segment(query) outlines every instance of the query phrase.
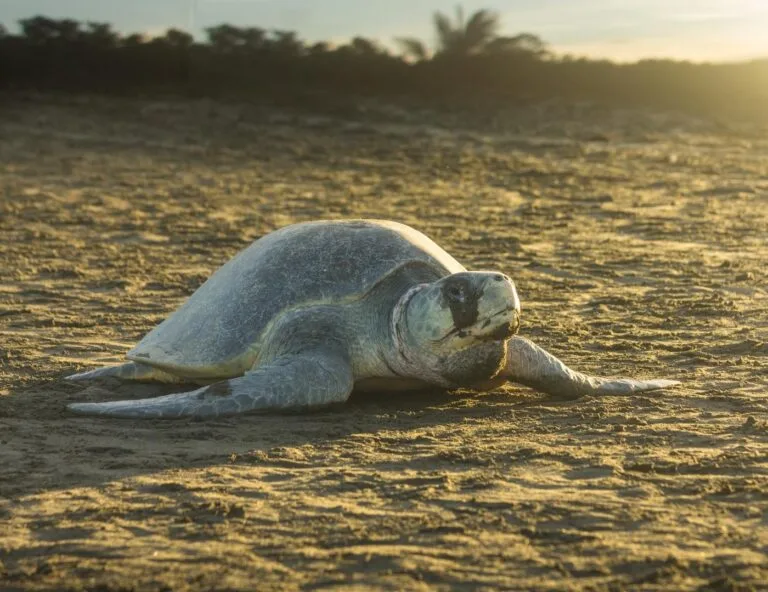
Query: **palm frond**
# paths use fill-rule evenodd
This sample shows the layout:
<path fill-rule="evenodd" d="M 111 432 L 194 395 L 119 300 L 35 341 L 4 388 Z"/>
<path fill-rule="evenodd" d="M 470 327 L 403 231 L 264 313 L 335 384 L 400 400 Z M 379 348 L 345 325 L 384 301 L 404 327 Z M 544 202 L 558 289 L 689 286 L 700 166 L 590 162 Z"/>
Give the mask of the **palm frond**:
<path fill-rule="evenodd" d="M 455 44 L 457 33 L 451 22 L 449 17 L 439 11 L 434 13 L 433 18 L 437 36 L 437 46 L 440 51 L 450 50 Z"/>
<path fill-rule="evenodd" d="M 400 47 L 405 56 L 420 61 L 429 60 L 429 51 L 423 41 L 415 38 L 396 38 L 395 41 Z"/>
<path fill-rule="evenodd" d="M 496 38 L 500 25 L 500 21 L 498 13 L 486 10 L 479 10 L 472 15 L 464 28 L 463 35 L 465 39 L 465 46 L 468 53 L 472 53 L 482 51 L 486 45 Z"/>

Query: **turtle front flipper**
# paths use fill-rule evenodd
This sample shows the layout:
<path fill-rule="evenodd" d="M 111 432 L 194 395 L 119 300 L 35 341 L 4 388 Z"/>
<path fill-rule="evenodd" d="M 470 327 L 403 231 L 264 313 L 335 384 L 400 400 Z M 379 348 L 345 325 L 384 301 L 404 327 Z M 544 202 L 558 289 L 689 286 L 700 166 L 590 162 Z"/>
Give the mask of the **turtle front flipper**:
<path fill-rule="evenodd" d="M 680 384 L 679 381 L 663 379 L 646 380 L 612 379 L 589 376 L 571 369 L 554 356 L 525 338 L 515 336 L 508 341 L 507 362 L 503 373 L 507 380 L 525 385 L 554 396 L 571 399 L 591 394 L 596 395 L 623 395 L 666 388 Z"/>
<path fill-rule="evenodd" d="M 181 418 L 185 417 L 208 418 L 246 413 L 311 408 L 346 401 L 353 388 L 353 373 L 347 357 L 339 354 L 315 351 L 292 355 L 285 355 L 254 369 L 239 377 L 219 382 L 191 391 L 147 399 L 94 403 L 76 403 L 68 405 L 68 409 L 81 414 L 128 418 Z"/>

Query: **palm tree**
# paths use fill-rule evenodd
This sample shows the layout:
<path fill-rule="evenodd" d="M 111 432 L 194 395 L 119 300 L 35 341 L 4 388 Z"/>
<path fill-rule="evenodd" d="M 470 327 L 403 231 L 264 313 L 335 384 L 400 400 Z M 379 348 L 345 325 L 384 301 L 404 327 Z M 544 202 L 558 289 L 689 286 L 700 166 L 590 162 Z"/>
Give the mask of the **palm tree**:
<path fill-rule="evenodd" d="M 468 55 L 482 53 L 486 46 L 495 38 L 500 27 L 500 21 L 497 13 L 486 10 L 478 10 L 466 21 L 463 9 L 457 5 L 455 23 L 452 23 L 448 16 L 440 12 L 434 14 L 434 23 L 437 34 L 437 54 Z"/>
<path fill-rule="evenodd" d="M 451 20 L 449 16 L 439 11 L 434 13 L 433 19 L 437 37 L 434 55 L 457 56 L 465 56 L 483 53 L 496 37 L 500 26 L 500 18 L 498 13 L 483 9 L 476 12 L 466 19 L 462 8 L 457 5 L 455 19 Z M 428 59 L 430 53 L 425 44 L 420 40 L 412 38 L 398 38 L 397 42 L 401 47 L 406 56 L 418 60 Z"/>

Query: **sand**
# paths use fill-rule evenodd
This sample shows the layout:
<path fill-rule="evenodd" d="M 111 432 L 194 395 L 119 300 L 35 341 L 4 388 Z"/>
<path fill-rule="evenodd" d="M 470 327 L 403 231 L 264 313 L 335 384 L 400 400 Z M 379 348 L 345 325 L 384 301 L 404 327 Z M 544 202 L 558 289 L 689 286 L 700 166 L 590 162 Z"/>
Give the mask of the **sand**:
<path fill-rule="evenodd" d="M 765 132 L 658 113 L 551 104 L 520 108 L 480 122 L 464 116 L 379 108 L 356 113 L 308 115 L 249 105 L 172 101 L 41 97 L 3 97 L 0 114 L 0 589 L 5 590 L 556 590 L 767 590 L 768 574 L 768 145 Z M 179 305 L 214 269 L 256 238 L 284 224 L 317 218 L 376 217 L 400 220 L 427 233 L 471 269 L 502 269 L 514 278 L 523 301 L 522 332 L 581 371 L 610 376 L 677 378 L 684 386 L 657 394 L 559 401 L 515 384 L 487 393 L 357 394 L 344 406 L 305 415 L 247 416 L 206 422 L 109 420 L 72 416 L 65 403 L 162 394 L 168 388 L 107 383 L 85 388 L 61 380 L 68 373 L 118 361 L 132 344 Z"/>

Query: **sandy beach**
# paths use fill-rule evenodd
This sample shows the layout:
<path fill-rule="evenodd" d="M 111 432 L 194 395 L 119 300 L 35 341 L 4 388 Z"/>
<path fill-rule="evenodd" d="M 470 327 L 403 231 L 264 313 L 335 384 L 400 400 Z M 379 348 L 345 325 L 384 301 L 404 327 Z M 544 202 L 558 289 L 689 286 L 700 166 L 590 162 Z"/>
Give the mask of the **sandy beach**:
<path fill-rule="evenodd" d="M 0 591 L 19 590 L 359 590 L 768 591 L 768 136 L 765 131 L 653 112 L 551 104 L 522 107 L 482 120 L 378 106 L 352 114 L 310 114 L 252 105 L 206 101 L 1 96 L 0 100 Z M 450 392 L 355 394 L 347 404 L 310 414 L 256 415 L 211 421 L 139 421 L 82 418 L 65 411 L 66 403 L 140 397 L 171 392 L 171 387 L 107 382 L 87 387 L 62 381 L 67 374 L 120 361 L 126 351 L 237 251 L 274 229 L 300 220 L 348 217 L 387 218 L 410 224 L 434 239 L 470 269 L 501 269 L 515 280 L 523 303 L 521 332 L 579 370 L 597 375 L 681 379 L 682 387 L 629 397 L 590 397 L 564 402 L 512 384 L 488 393 Z"/>

